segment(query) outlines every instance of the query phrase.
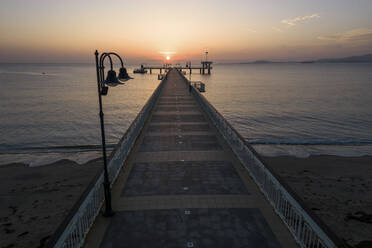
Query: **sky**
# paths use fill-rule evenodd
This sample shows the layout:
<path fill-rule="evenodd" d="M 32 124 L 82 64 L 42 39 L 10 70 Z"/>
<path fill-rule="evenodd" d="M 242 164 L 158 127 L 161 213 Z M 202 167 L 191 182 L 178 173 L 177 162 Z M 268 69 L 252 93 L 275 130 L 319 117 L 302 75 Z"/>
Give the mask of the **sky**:
<path fill-rule="evenodd" d="M 209 58 L 214 61 L 252 61 L 257 60 L 292 61 L 334 57 L 340 57 L 372 53 L 372 0 L 220 0 L 189 0 L 185 1 L 151 0 L 5 0 L 0 0 L 0 62 L 37 62 L 92 62 L 94 51 L 116 51 L 128 62 L 163 61 L 167 55 L 173 60 L 201 60 L 206 49 L 209 53 Z"/>

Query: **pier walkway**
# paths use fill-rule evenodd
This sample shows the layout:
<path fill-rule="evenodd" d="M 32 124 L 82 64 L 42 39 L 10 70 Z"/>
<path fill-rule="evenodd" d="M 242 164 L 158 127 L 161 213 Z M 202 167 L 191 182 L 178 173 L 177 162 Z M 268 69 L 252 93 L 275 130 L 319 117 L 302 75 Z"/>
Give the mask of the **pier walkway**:
<path fill-rule="evenodd" d="M 175 70 L 171 69 L 149 118 L 138 139 L 112 190 L 112 198 L 115 215 L 110 218 L 98 217 L 89 233 L 85 243 L 85 247 L 162 247 L 268 247 L 272 248 L 283 247 L 298 247 L 290 233 L 249 176 L 246 170 L 234 156 L 228 145 L 203 111 L 193 95 L 189 93 L 189 89 L 181 75 Z"/>
<path fill-rule="evenodd" d="M 144 247 L 160 248 L 175 247 L 229 247 L 290 248 L 295 247 L 318 248 L 347 247 L 306 205 L 298 195 L 261 159 L 259 155 L 198 90 L 193 87 L 189 93 L 189 83 L 179 70 L 172 68 L 161 82 L 118 143 L 108 159 L 108 173 L 112 189 L 112 203 L 115 215 L 106 219 L 100 214 L 104 201 L 103 170 L 96 176 L 47 243 L 46 248 L 99 247 L 103 248 L 114 247 L 139 248 Z"/>
<path fill-rule="evenodd" d="M 211 67 L 212 62 L 208 61 L 203 61 L 202 64 L 202 66 L 188 66 L 190 67 L 182 66 L 178 66 L 174 68 L 177 68 L 179 70 L 184 71 L 188 71 L 191 75 L 193 70 L 196 70 L 200 72 L 200 74 L 211 74 L 212 66 Z M 155 70 L 159 70 L 159 71 L 161 75 L 163 70 L 166 72 L 169 68 L 162 66 L 145 66 L 141 65 L 141 69 L 148 70 L 149 70 L 150 74 L 152 74 L 152 71 Z"/>

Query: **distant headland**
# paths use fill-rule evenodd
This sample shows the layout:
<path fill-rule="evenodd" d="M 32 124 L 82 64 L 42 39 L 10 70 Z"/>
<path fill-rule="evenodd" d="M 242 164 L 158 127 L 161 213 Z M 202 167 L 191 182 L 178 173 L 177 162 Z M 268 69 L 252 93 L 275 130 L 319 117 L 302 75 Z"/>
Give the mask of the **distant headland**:
<path fill-rule="evenodd" d="M 326 63 L 367 63 L 372 62 L 372 54 L 365 54 L 367 55 L 355 56 L 340 58 L 330 58 L 320 59 L 315 62 Z"/>
<path fill-rule="evenodd" d="M 372 63 L 372 54 L 364 54 L 366 55 L 354 56 L 339 58 L 324 58 L 316 60 L 295 61 L 277 61 L 263 60 L 259 60 L 244 62 L 221 62 L 217 64 L 260 64 L 281 63 Z"/>

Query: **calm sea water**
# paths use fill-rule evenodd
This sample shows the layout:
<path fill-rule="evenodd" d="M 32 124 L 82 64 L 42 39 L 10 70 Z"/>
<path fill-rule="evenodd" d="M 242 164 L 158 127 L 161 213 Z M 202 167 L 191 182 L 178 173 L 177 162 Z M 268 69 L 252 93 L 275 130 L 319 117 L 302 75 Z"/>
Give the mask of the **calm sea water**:
<path fill-rule="evenodd" d="M 101 155 L 97 148 L 91 145 L 100 144 L 100 128 L 98 114 L 98 101 L 95 65 L 81 64 L 57 64 L 53 65 L 37 64 L 24 64 L 8 65 L 2 64 L 0 68 L 0 111 L 1 115 L 0 132 L 0 163 L 19 162 L 23 161 L 37 165 L 55 161 L 63 158 L 67 158 L 82 162 Z M 109 89 L 108 96 L 103 98 L 103 102 L 105 117 L 106 143 L 115 145 L 122 136 L 159 83 L 155 74 L 151 76 L 145 75 L 136 75 L 134 79 L 129 81 L 125 84 Z M 133 71 L 132 67 L 127 69 Z"/>
<path fill-rule="evenodd" d="M 293 64 L 220 65 L 215 65 L 211 76 L 193 73 L 190 80 L 200 80 L 206 83 L 206 96 L 245 138 L 264 156 L 291 155 L 305 157 L 311 154 L 332 154 L 348 156 L 357 156 L 372 154 L 372 64 Z M 64 158 L 69 158 L 81 162 L 101 155 L 94 145 L 100 144 L 100 136 L 95 69 L 94 65 L 66 64 L 47 65 L 43 64 L 1 64 L 0 69 L 0 111 L 1 115 L 0 130 L 0 164 L 12 162 L 27 162 L 34 166 Z M 134 74 L 134 79 L 121 86 L 110 88 L 108 96 L 104 98 L 104 106 L 107 140 L 111 144 L 116 144 L 158 84 L 157 75 L 142 75 Z"/>
<path fill-rule="evenodd" d="M 206 96 L 242 135 L 261 153 L 268 156 L 289 155 L 304 157 L 311 155 L 328 154 L 332 155 L 351 156 L 372 155 L 372 64 L 305 64 L 288 64 L 264 64 L 215 66 L 212 76 L 201 76 L 193 73 L 191 80 L 201 80 L 207 84 Z"/>

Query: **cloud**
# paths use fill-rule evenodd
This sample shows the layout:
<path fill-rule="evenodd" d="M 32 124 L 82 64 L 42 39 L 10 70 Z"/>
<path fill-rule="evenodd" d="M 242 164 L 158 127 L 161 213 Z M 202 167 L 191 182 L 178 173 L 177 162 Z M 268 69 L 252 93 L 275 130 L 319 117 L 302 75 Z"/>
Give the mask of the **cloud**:
<path fill-rule="evenodd" d="M 320 18 L 320 15 L 315 13 L 315 14 L 310 15 L 308 16 L 304 16 L 298 17 L 291 19 L 286 19 L 281 21 L 281 23 L 291 26 L 295 26 L 298 22 L 300 22 L 311 19 L 316 18 Z"/>
<path fill-rule="evenodd" d="M 358 28 L 360 29 L 355 29 L 341 33 L 334 34 L 321 36 L 318 37 L 319 40 L 337 41 L 342 42 L 359 42 L 372 41 L 372 29 L 362 28 Z"/>
<path fill-rule="evenodd" d="M 249 32 L 253 33 L 257 33 L 257 31 L 253 29 L 247 28 L 246 30 Z"/>
<path fill-rule="evenodd" d="M 272 27 L 273 30 L 277 32 L 283 32 L 280 28 L 274 27 Z"/>

